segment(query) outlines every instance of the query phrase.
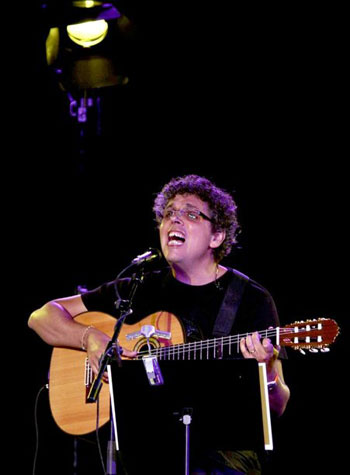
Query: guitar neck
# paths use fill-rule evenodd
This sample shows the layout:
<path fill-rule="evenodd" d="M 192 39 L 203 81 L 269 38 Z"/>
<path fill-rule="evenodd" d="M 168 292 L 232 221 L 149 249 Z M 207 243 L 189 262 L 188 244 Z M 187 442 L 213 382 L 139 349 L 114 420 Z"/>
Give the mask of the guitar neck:
<path fill-rule="evenodd" d="M 248 336 L 249 332 L 242 334 L 238 334 L 204 340 L 190 342 L 156 348 L 152 348 L 150 352 L 147 351 L 139 353 L 139 356 L 150 354 L 156 356 L 161 360 L 185 360 L 198 359 L 202 360 L 219 359 L 225 357 L 231 357 L 238 356 L 240 352 L 240 340 Z M 280 327 L 274 329 L 270 329 L 258 332 L 261 338 L 269 338 L 273 344 L 279 345 L 279 335 Z"/>

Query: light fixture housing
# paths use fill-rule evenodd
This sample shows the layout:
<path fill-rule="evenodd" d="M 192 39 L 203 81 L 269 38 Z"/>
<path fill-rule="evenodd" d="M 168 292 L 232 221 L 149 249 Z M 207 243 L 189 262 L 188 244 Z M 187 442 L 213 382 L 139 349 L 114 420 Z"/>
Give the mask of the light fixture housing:
<path fill-rule="evenodd" d="M 119 18 L 121 15 L 117 8 L 111 2 L 107 2 L 88 0 L 73 1 L 63 0 L 47 2 L 41 4 L 41 10 L 47 24 L 51 27 L 58 27 L 90 21 L 101 20 L 109 21 Z"/>
<path fill-rule="evenodd" d="M 73 1 L 61 0 L 44 8 L 44 12 L 49 31 L 46 40 L 46 55 L 47 63 L 57 74 L 64 89 L 92 89 L 127 84 L 129 80 L 127 71 L 129 62 L 130 28 L 131 23 L 129 19 L 119 12 L 112 3 L 97 1 Z"/>

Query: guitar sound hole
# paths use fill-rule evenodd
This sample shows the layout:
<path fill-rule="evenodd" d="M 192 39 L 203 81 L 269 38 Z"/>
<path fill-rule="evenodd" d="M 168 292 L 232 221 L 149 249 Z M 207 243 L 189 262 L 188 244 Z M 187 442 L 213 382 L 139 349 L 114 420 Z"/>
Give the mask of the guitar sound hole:
<path fill-rule="evenodd" d="M 149 347 L 148 347 L 146 339 L 143 339 L 139 341 L 135 349 L 140 354 L 140 358 L 141 357 L 149 353 Z M 160 347 L 160 345 L 158 341 L 154 339 L 150 338 L 150 340 L 149 341 L 151 350 L 153 350 Z"/>
<path fill-rule="evenodd" d="M 142 353 L 147 353 L 148 351 L 148 346 L 149 345 L 145 344 L 141 346 L 139 350 Z M 153 349 L 152 345 L 151 346 Z"/>

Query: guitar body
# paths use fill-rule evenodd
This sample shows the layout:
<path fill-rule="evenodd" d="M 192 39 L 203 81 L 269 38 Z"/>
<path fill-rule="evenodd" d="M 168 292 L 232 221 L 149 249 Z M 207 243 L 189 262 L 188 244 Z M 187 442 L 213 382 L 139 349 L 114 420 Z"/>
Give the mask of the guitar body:
<path fill-rule="evenodd" d="M 97 403 L 86 403 L 86 398 L 92 382 L 91 372 L 87 360 L 87 353 L 81 350 L 55 347 L 52 353 L 49 377 L 49 398 L 51 413 L 56 423 L 63 431 L 73 435 L 81 435 L 93 432 L 97 426 Z M 147 317 L 133 325 L 124 324 L 119 335 L 119 341 L 122 348 L 138 351 L 145 345 L 145 338 L 128 340 L 127 335 L 141 329 L 143 325 L 152 325 L 158 330 L 172 333 L 171 339 L 156 339 L 151 337 L 150 342 L 153 348 L 159 346 L 170 346 L 184 342 L 184 333 L 180 321 L 173 315 L 167 312 L 158 312 Z M 92 325 L 111 337 L 113 336 L 116 319 L 107 314 L 99 312 L 86 312 L 77 316 L 75 320 L 84 325 Z M 109 388 L 108 384 L 103 384 L 99 396 L 99 420 L 98 427 L 101 427 L 110 420 L 110 411 Z"/>

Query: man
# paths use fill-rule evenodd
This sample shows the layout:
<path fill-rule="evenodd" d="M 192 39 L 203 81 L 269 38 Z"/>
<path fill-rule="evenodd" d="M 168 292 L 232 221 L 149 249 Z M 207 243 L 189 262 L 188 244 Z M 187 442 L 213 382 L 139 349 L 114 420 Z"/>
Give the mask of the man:
<path fill-rule="evenodd" d="M 172 179 L 157 196 L 154 203 L 154 210 L 159 229 L 161 249 L 169 267 L 163 271 L 147 274 L 144 283 L 134 298 L 132 318 L 127 323 L 133 322 L 157 311 L 168 311 L 181 318 L 188 338 L 197 339 L 211 338 L 216 319 L 230 283 L 237 275 L 219 263 L 229 253 L 236 240 L 239 227 L 236 214 L 236 205 L 231 195 L 217 187 L 207 179 L 193 174 L 183 177 Z M 75 321 L 74 317 L 83 312 L 96 310 L 116 315 L 115 300 L 115 283 L 111 282 L 84 294 L 58 299 L 47 303 L 30 316 L 29 325 L 49 345 L 86 349 L 90 365 L 96 375 L 99 369 L 99 361 L 110 338 L 96 328 L 83 326 Z M 247 278 L 231 333 L 250 333 L 240 341 L 240 350 L 243 358 L 253 358 L 266 364 L 271 412 L 279 416 L 283 413 L 289 398 L 289 390 L 284 381 L 281 360 L 278 356 L 278 350 L 268 338 L 262 339 L 256 331 L 279 325 L 277 313 L 271 296 L 261 285 Z M 259 473 L 259 462 L 252 453 L 236 452 L 227 453 L 223 452 L 210 456 L 205 460 L 197 459 L 194 473 Z M 128 279 L 117 283 L 121 293 L 128 291 Z M 124 349 L 123 356 L 134 357 L 134 352 Z"/>

